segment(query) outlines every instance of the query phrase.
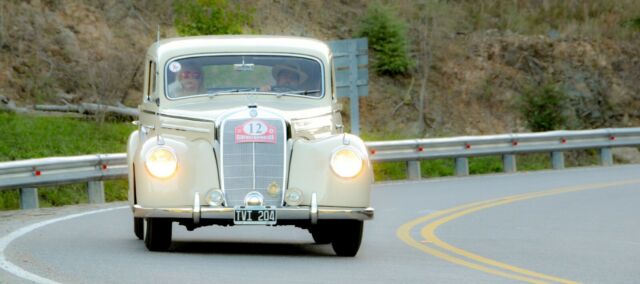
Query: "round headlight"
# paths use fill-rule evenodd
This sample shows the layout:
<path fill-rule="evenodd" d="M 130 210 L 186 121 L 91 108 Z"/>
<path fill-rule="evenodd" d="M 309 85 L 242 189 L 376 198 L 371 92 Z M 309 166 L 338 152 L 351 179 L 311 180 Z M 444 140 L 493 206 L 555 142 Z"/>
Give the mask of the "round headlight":
<path fill-rule="evenodd" d="M 360 173 L 363 167 L 363 160 L 361 156 L 357 150 L 351 147 L 342 147 L 335 151 L 332 156 L 330 164 L 333 171 L 339 176 L 345 178 L 350 178 L 354 177 Z"/>
<path fill-rule="evenodd" d="M 171 176 L 176 172 L 178 163 L 177 158 L 175 151 L 171 148 L 167 146 L 160 146 L 152 149 L 146 156 L 145 165 L 150 174 L 156 177 L 161 178 L 167 178 Z"/>

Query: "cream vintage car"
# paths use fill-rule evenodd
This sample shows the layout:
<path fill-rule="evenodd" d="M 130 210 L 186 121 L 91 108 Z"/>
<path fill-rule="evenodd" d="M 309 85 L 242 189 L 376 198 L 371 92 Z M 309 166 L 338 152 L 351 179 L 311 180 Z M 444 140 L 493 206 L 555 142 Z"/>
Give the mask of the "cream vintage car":
<path fill-rule="evenodd" d="M 135 233 L 152 252 L 170 249 L 174 221 L 190 230 L 207 225 L 263 225 L 270 226 L 291 225 L 307 229 L 317 244 L 331 244 L 338 256 L 355 256 L 359 249 L 363 231 L 363 221 L 372 219 L 375 211 L 370 206 L 370 189 L 374 178 L 364 142 L 356 136 L 342 132 L 342 121 L 337 102 L 332 55 L 327 45 L 320 41 L 306 38 L 266 36 L 208 36 L 167 39 L 151 45 L 146 55 L 144 91 L 137 130 L 130 135 L 128 143 L 129 185 L 129 201 L 133 211 Z"/>

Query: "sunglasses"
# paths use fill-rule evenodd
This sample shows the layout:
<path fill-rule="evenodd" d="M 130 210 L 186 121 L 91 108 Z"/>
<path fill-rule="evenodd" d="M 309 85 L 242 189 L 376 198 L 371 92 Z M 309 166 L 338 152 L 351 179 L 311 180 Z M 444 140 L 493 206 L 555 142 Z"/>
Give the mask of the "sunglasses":
<path fill-rule="evenodd" d="M 201 75 L 201 73 L 196 71 L 185 71 L 180 73 L 180 78 L 183 79 L 190 79 L 188 78 L 195 79 L 200 79 Z"/>

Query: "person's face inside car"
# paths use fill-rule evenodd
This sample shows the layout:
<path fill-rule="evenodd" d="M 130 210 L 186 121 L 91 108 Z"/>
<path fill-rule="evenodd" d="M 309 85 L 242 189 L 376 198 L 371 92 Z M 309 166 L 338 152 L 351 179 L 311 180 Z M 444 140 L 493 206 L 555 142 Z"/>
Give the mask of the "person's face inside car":
<path fill-rule="evenodd" d="M 286 70 L 282 70 L 278 75 L 277 81 L 277 85 L 283 87 L 297 87 L 299 83 L 299 75 L 294 72 Z"/>
<path fill-rule="evenodd" d="M 183 91 L 188 94 L 197 94 L 200 90 L 202 74 L 201 71 L 195 68 L 186 68 L 179 73 L 179 80 L 182 86 Z"/>

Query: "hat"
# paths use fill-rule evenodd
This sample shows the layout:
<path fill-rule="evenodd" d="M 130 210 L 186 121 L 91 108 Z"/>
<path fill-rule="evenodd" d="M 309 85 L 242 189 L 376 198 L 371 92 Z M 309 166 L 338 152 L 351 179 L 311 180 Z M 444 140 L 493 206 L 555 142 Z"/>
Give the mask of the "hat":
<path fill-rule="evenodd" d="M 294 73 L 298 75 L 299 77 L 299 84 L 301 84 L 307 80 L 308 78 L 307 74 L 302 71 L 300 67 L 296 64 L 297 65 L 287 64 L 279 64 L 272 67 L 272 75 L 276 80 L 279 73 L 283 71 L 289 71 Z"/>

